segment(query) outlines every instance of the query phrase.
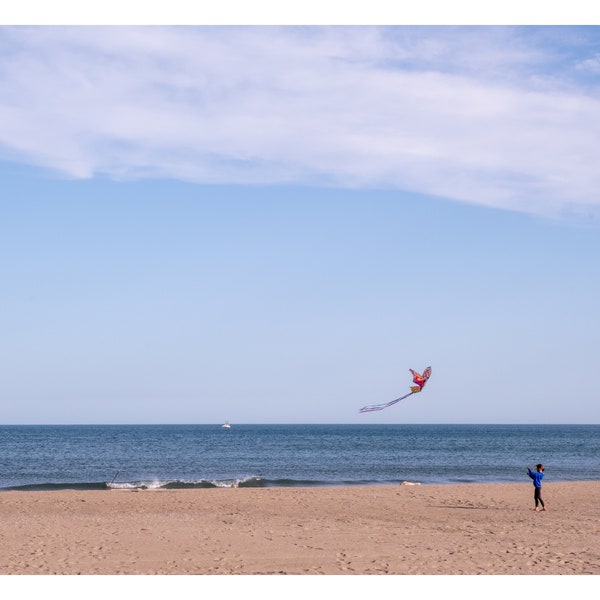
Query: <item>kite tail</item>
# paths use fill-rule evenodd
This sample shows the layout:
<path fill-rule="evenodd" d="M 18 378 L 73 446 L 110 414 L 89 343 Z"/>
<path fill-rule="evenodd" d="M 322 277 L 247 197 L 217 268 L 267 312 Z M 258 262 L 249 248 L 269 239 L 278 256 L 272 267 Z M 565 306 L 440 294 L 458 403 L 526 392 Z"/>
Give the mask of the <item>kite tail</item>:
<path fill-rule="evenodd" d="M 378 411 L 393 405 L 398 402 L 406 398 L 415 392 L 410 392 L 405 395 L 390 402 L 376 405 L 372 405 L 366 406 L 360 409 L 358 413 L 364 413 L 369 412 Z"/>
<path fill-rule="evenodd" d="M 411 393 L 416 393 L 420 392 L 422 388 L 419 386 L 411 386 L 410 389 L 411 389 Z"/>

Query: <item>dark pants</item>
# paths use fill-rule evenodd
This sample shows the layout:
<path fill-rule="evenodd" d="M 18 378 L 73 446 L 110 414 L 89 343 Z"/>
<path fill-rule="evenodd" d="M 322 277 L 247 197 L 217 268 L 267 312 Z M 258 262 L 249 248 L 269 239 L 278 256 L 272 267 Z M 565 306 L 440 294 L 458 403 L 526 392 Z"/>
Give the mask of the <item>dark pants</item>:
<path fill-rule="evenodd" d="M 534 490 L 534 495 L 535 507 L 537 508 L 539 503 L 540 505 L 541 503 L 542 508 L 544 508 L 544 504 L 543 500 L 541 496 L 541 487 L 539 488 L 535 487 Z"/>

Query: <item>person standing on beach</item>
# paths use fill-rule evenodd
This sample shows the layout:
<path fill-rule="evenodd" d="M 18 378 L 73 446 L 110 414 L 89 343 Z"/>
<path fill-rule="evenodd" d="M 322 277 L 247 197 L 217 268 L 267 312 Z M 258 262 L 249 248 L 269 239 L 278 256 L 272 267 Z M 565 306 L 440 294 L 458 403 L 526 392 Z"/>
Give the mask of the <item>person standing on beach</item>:
<path fill-rule="evenodd" d="M 545 505 L 541 495 L 542 481 L 544 474 L 544 466 L 541 464 L 537 464 L 535 473 L 530 467 L 527 468 L 527 472 L 529 476 L 533 481 L 534 489 L 534 498 L 535 506 L 534 511 L 540 511 L 539 507 L 541 504 L 541 510 L 545 512 Z"/>

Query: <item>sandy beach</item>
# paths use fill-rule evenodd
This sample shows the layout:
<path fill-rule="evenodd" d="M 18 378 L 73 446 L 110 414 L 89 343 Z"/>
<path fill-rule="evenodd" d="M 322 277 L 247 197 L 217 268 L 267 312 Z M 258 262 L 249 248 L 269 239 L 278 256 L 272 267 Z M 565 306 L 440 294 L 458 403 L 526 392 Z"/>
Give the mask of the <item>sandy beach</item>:
<path fill-rule="evenodd" d="M 518 575 L 600 574 L 600 482 L 548 483 L 542 488 L 548 511 L 533 512 L 533 487 L 530 483 L 514 484 L 411 485 L 310 488 L 228 488 L 191 490 L 0 492 L 0 574 L 170 575 L 322 575 Z"/>

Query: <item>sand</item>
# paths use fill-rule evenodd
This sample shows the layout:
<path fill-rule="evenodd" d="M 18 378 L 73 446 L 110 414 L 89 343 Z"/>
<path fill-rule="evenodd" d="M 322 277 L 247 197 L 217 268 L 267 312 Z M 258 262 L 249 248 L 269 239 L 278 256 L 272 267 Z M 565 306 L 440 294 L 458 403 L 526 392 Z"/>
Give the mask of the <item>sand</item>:
<path fill-rule="evenodd" d="M 542 491 L 548 511 L 533 512 L 533 486 L 528 482 L 521 484 L 414 485 L 306 488 L 254 488 L 185 490 L 0 492 L 0 574 L 169 575 L 372 575 L 527 575 L 600 574 L 600 482 L 546 483 Z"/>

